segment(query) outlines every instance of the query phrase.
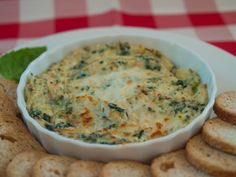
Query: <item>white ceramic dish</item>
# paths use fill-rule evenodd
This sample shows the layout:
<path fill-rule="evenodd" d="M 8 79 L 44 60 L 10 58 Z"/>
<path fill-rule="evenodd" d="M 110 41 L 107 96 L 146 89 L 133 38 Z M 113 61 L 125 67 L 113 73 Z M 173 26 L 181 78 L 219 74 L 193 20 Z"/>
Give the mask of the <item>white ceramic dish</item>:
<path fill-rule="evenodd" d="M 102 37 L 92 37 L 86 40 L 79 40 L 51 50 L 45 53 L 29 65 L 29 66 L 22 76 L 17 90 L 18 100 L 18 105 L 23 115 L 23 117 L 29 129 L 39 140 L 49 152 L 54 153 L 75 156 L 85 159 L 91 159 L 105 161 L 120 159 L 129 159 L 141 161 L 147 161 L 159 154 L 171 151 L 184 145 L 186 141 L 200 129 L 204 122 L 210 115 L 216 92 L 216 84 L 215 77 L 211 69 L 205 61 L 198 55 L 192 51 L 170 40 L 164 40 L 160 38 L 152 38 L 145 36 L 134 34 L 136 35 L 114 35 L 116 34 Z M 132 43 L 140 43 L 148 47 L 158 49 L 169 58 L 178 66 L 191 68 L 197 71 L 201 77 L 202 81 L 208 85 L 209 102 L 202 114 L 198 117 L 186 127 L 164 137 L 159 138 L 140 143 L 121 145 L 111 145 L 91 144 L 76 140 L 71 139 L 61 136 L 42 127 L 32 118 L 29 115 L 25 107 L 24 94 L 24 88 L 27 78 L 30 73 L 39 74 L 48 68 L 51 64 L 59 61 L 66 54 L 70 51 L 76 48 L 93 43 L 109 42 L 118 40 L 131 42 Z"/>

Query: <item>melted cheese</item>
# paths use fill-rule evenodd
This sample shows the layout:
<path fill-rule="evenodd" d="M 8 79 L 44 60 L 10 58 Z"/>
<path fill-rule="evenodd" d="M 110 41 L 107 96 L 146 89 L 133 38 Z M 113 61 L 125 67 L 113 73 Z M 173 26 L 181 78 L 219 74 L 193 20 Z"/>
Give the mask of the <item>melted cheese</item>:
<path fill-rule="evenodd" d="M 25 98 L 28 111 L 32 117 L 36 119 L 42 126 L 61 135 L 91 143 L 112 144 L 119 144 L 140 142 L 166 135 L 171 133 L 185 126 L 201 113 L 208 101 L 207 86 L 200 83 L 200 78 L 197 73 L 190 69 L 185 69 L 177 68 L 163 55 L 159 51 L 146 48 L 141 45 L 131 45 L 128 43 L 113 43 L 111 44 L 100 44 L 89 46 L 75 50 L 66 56 L 58 63 L 53 65 L 46 71 L 39 75 L 29 77 L 25 90 Z"/>

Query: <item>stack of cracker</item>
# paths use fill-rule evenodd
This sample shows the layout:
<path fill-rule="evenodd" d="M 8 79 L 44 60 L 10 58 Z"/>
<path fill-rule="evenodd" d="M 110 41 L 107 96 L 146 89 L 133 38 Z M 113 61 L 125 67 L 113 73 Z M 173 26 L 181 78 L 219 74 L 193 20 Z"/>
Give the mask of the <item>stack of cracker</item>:
<path fill-rule="evenodd" d="M 236 177 L 236 91 L 232 91 L 228 92 L 225 92 L 219 95 L 216 99 L 214 110 L 217 116 L 214 118 L 207 121 L 206 122 L 203 127 L 201 133 L 191 138 L 188 142 L 186 146 L 185 150 L 181 150 L 163 155 L 155 159 L 152 164 L 152 172 L 154 177 L 203 177 L 213 176 L 220 177 Z"/>
<path fill-rule="evenodd" d="M 42 147 L 34 138 L 29 132 L 22 121 L 19 116 L 19 112 L 16 106 L 16 91 L 15 91 L 17 84 L 12 81 L 8 81 L 0 78 L 0 176 L 6 177 L 6 170 L 7 166 L 17 154 L 23 151 L 29 150 L 46 151 Z"/>

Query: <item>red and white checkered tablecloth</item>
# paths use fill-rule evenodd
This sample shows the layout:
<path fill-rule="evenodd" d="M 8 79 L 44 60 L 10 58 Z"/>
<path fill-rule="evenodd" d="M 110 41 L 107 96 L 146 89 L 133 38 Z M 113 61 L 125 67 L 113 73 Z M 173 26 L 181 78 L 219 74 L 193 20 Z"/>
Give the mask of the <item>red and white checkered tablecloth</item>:
<path fill-rule="evenodd" d="M 0 54 L 23 43 L 55 33 L 69 30 L 101 26 L 113 26 L 113 25 L 142 27 L 153 28 L 168 31 L 203 40 L 221 48 L 235 55 L 236 55 L 236 0 L 0 0 Z"/>

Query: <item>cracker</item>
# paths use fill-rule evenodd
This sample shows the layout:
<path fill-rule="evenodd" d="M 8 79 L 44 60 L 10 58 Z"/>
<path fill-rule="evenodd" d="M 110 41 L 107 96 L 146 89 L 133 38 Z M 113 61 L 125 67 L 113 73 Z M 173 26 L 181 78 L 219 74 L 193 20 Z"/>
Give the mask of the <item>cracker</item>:
<path fill-rule="evenodd" d="M 66 177 L 69 167 L 72 163 L 76 161 L 76 159 L 64 156 L 50 155 L 47 156 L 42 158 L 34 165 L 32 172 L 32 177 Z"/>
<path fill-rule="evenodd" d="M 201 134 L 204 141 L 213 147 L 225 152 L 235 154 L 236 156 L 236 125 L 231 124 L 222 120 L 218 118 L 214 118 L 209 120 L 203 125 L 202 132 Z"/>
<path fill-rule="evenodd" d="M 33 166 L 38 160 L 44 156 L 46 156 L 46 153 L 39 151 L 32 150 L 30 151 L 25 151 L 20 153 L 16 155 L 10 163 L 9 163 L 6 171 L 7 177 L 31 177 L 32 175 L 32 170 Z"/>
<path fill-rule="evenodd" d="M 236 176 L 236 156 L 223 152 L 211 147 L 202 140 L 200 135 L 197 135 L 189 140 L 186 147 L 186 152 L 188 161 L 197 168 L 214 176 L 219 177 L 231 177 Z"/>
<path fill-rule="evenodd" d="M 101 177 L 129 177 L 133 176 L 138 177 L 151 177 L 151 173 L 150 168 L 148 165 L 146 165 L 133 161 L 127 161 L 123 160 L 125 161 L 115 161 L 107 163 L 103 168 L 102 172 L 101 173 Z"/>
<path fill-rule="evenodd" d="M 184 150 L 180 150 L 173 152 L 162 155 L 161 156 L 154 159 L 151 166 L 152 172 L 153 177 L 211 177 L 211 176 L 199 170 L 193 166 L 187 161 Z"/>
<path fill-rule="evenodd" d="M 77 161 L 70 165 L 69 171 L 67 175 L 67 177 L 99 177 L 99 176 L 104 165 L 104 164 L 99 162 L 91 161 L 77 160 L 79 161 Z"/>
<path fill-rule="evenodd" d="M 8 80 L 3 78 L 0 78 L 0 86 L 5 92 L 8 97 L 13 103 L 17 108 L 16 99 L 17 101 L 16 97 L 17 98 L 16 94 L 17 84 L 16 82 L 12 80 Z"/>
<path fill-rule="evenodd" d="M 33 150 L 45 151 L 42 147 L 28 131 L 21 120 L 15 116 L 8 115 L 6 114 L 0 113 L 0 174 L 5 177 L 6 168 L 9 162 L 19 153 L 23 151 L 30 150 L 35 149 Z"/>
<path fill-rule="evenodd" d="M 229 92 L 224 92 L 218 95 L 215 101 L 215 103 L 213 108 L 217 116 L 222 119 L 226 121 L 236 125 L 236 91 L 227 91 Z"/>

